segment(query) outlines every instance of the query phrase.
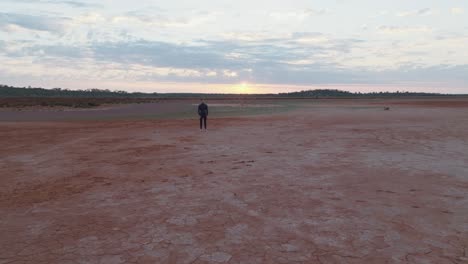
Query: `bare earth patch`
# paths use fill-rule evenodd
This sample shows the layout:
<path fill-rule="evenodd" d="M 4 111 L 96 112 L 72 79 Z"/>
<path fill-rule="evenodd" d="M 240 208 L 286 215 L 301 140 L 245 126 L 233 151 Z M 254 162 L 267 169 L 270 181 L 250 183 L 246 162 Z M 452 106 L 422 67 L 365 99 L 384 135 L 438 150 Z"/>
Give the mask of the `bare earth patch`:
<path fill-rule="evenodd" d="M 468 116 L 468 104 L 458 102 L 452 107 L 445 101 L 428 103 L 348 101 L 305 102 L 300 109 L 290 112 L 248 117 L 210 118 L 208 132 L 198 132 L 198 119 L 166 119 L 63 122 L 0 122 L 0 264 L 13 263 L 468 263 Z M 389 106 L 391 110 L 385 112 L 381 106 Z"/>

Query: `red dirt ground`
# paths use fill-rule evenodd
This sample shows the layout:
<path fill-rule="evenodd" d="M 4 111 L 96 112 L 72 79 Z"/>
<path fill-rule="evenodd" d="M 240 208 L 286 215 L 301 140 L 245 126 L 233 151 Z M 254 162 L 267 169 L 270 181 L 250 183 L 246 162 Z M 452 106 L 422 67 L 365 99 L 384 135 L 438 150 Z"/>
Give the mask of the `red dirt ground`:
<path fill-rule="evenodd" d="M 445 102 L 422 104 L 383 102 L 390 110 L 365 101 L 331 101 L 319 105 L 305 105 L 296 111 L 266 116 L 209 119 L 209 131 L 198 132 L 198 120 L 179 120 L 48 122 L 0 122 L 0 263 L 343 263 L 468 263 L 468 108 L 459 103 L 453 108 Z"/>

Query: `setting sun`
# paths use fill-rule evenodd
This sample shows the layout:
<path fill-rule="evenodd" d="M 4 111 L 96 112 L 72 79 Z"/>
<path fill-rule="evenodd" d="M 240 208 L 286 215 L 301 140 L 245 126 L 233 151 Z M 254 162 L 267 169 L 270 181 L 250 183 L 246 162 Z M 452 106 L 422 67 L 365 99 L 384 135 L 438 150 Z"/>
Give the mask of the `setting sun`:
<path fill-rule="evenodd" d="M 244 83 L 239 84 L 234 87 L 234 93 L 238 93 L 243 94 L 253 93 L 253 90 L 251 86 L 247 83 L 243 82 Z"/>

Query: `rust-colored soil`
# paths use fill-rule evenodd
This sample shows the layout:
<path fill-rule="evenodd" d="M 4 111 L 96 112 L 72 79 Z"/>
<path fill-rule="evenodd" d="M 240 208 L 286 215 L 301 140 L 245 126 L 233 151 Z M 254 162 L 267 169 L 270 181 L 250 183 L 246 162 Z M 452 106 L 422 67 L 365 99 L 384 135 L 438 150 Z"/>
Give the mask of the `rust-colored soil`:
<path fill-rule="evenodd" d="M 209 131 L 198 131 L 198 120 L 166 120 L 71 122 L 0 122 L 0 263 L 343 263 L 468 263 L 468 107 L 447 107 L 446 102 L 421 104 L 382 102 L 392 110 L 385 111 L 373 102 L 359 101 L 331 101 L 319 104 L 303 104 L 301 108 L 287 113 L 263 116 L 208 119 Z"/>

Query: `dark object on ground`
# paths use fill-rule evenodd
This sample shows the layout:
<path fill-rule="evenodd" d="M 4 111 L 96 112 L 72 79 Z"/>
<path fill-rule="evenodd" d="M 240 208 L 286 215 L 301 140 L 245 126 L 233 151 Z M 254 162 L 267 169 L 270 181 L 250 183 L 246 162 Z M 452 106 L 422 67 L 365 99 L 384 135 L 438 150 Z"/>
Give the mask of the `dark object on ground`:
<path fill-rule="evenodd" d="M 390 109 L 390 107 L 385 107 L 384 109 L 385 111 L 389 111 Z"/>
<path fill-rule="evenodd" d="M 202 102 L 198 107 L 198 113 L 200 117 L 200 129 L 202 129 L 203 127 L 202 125 L 204 124 L 204 127 L 206 129 L 207 129 L 207 124 L 208 108 L 207 104 L 205 104 L 202 100 Z"/>

